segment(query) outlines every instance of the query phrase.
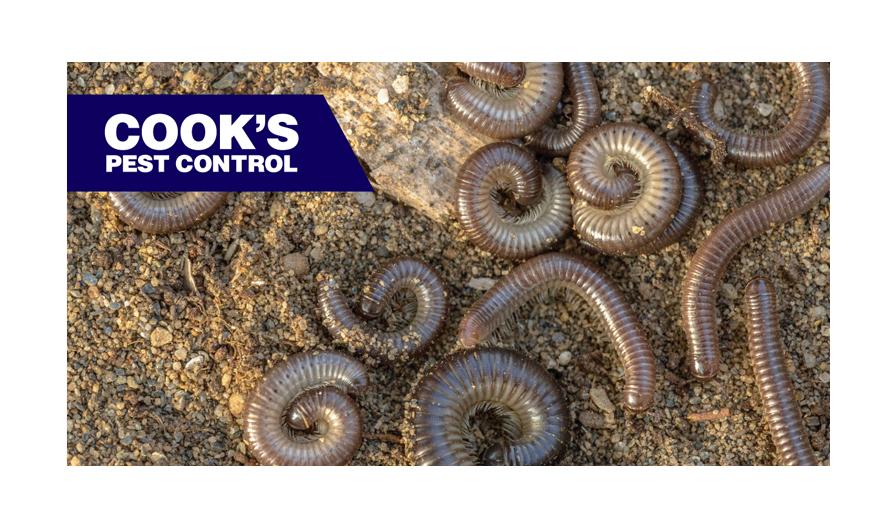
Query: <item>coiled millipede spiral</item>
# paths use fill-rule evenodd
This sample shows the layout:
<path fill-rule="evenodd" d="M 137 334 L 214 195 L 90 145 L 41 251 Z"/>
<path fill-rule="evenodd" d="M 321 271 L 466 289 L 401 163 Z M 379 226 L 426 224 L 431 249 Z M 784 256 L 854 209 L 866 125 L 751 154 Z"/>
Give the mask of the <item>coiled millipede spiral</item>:
<path fill-rule="evenodd" d="M 229 193 L 223 192 L 169 192 L 165 193 L 143 192 L 109 192 L 109 197 L 121 220 L 127 224 L 141 231 L 156 234 L 164 234 L 184 230 L 204 221 L 226 202 Z"/>
<path fill-rule="evenodd" d="M 786 367 L 777 310 L 776 293 L 769 281 L 762 277 L 756 277 L 747 285 L 745 303 L 748 337 L 748 346 L 765 416 L 779 457 L 783 465 L 818 465 L 817 460 L 811 446 L 795 394 L 793 385 Z"/>
<path fill-rule="evenodd" d="M 399 258 L 386 263 L 381 270 L 373 274 L 363 286 L 359 310 L 361 317 L 355 314 L 335 280 L 330 278 L 320 282 L 318 289 L 318 298 L 323 324 L 334 338 L 347 344 L 351 349 L 363 351 L 367 359 L 374 363 L 381 359 L 403 359 L 427 347 L 434 339 L 443 327 L 448 307 L 447 294 L 443 281 L 435 270 L 423 262 L 413 258 Z M 394 296 L 402 291 L 409 292 L 415 299 L 416 310 L 413 320 L 405 327 L 395 331 L 381 331 L 365 321 L 381 317 Z"/>
<path fill-rule="evenodd" d="M 294 354 L 266 374 L 255 390 L 247 399 L 244 411 L 244 427 L 245 437 L 252 454 L 260 463 L 268 465 L 347 465 L 361 445 L 363 438 L 363 427 L 360 409 L 352 397 L 365 389 L 368 384 L 366 370 L 360 362 L 348 356 L 332 351 L 319 351 Z"/>
<path fill-rule="evenodd" d="M 511 143 L 493 143 L 482 147 L 472 154 L 460 169 L 456 186 L 457 197 L 456 206 L 461 227 L 475 245 L 494 254 L 511 259 L 525 258 L 549 249 L 565 237 L 571 226 L 571 197 L 564 177 L 550 166 L 543 171 L 533 156 L 524 149 Z M 513 201 L 522 208 L 520 212 L 513 214 L 498 202 L 501 192 L 510 193 Z"/>
<path fill-rule="evenodd" d="M 555 156 L 568 156 L 573 146 L 585 132 L 599 124 L 601 120 L 601 102 L 599 89 L 590 63 L 582 62 L 563 63 L 564 79 L 569 91 L 572 102 L 573 112 L 569 123 L 565 126 L 554 126 L 546 125 L 525 138 L 525 145 L 538 153 Z"/>
<path fill-rule="evenodd" d="M 565 289 L 579 296 L 598 314 L 609 337 L 619 354 L 625 372 L 625 386 L 623 390 L 623 404 L 628 409 L 637 412 L 646 410 L 653 404 L 656 378 L 655 358 L 644 333 L 632 308 L 614 282 L 589 261 L 579 256 L 559 253 L 547 253 L 532 258 L 514 268 L 471 306 L 460 322 L 459 331 L 460 345 L 466 348 L 475 347 L 486 340 L 525 304 L 548 289 Z"/>
<path fill-rule="evenodd" d="M 458 352 L 448 356 L 420 379 L 414 389 L 406 408 L 406 420 L 409 430 L 407 444 L 409 457 L 416 465 L 534 465 L 548 463 L 558 458 L 569 441 L 569 413 L 561 388 L 545 369 L 536 362 L 516 352 L 501 349 L 484 348 Z M 500 433 L 480 450 L 476 448 L 478 442 L 473 433 L 472 419 L 485 414 L 498 421 Z"/>

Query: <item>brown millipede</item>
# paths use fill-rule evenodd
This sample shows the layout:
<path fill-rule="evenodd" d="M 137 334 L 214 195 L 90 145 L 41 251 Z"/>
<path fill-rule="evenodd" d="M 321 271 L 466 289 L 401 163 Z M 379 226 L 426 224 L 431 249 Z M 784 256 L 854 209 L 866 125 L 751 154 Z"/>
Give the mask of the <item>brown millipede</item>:
<path fill-rule="evenodd" d="M 729 262 L 743 245 L 772 226 L 792 220 L 812 208 L 829 190 L 830 172 L 829 163 L 818 166 L 781 188 L 734 211 L 718 224 L 701 244 L 691 260 L 683 283 L 681 304 L 684 328 L 688 339 L 688 362 L 694 376 L 701 379 L 713 378 L 718 372 L 720 365 L 715 307 L 718 287 Z"/>
<path fill-rule="evenodd" d="M 568 290 L 578 295 L 597 312 L 621 358 L 625 373 L 625 386 L 623 392 L 623 404 L 632 411 L 644 411 L 652 405 L 655 391 L 655 358 L 634 312 L 616 285 L 593 264 L 582 257 L 559 253 L 546 253 L 532 258 L 514 268 L 473 304 L 460 322 L 459 331 L 460 344 L 466 348 L 477 346 L 491 335 L 524 304 L 546 289 L 559 288 Z"/>
<path fill-rule="evenodd" d="M 460 169 L 457 180 L 457 212 L 461 227 L 475 245 L 494 254 L 507 258 L 524 258 L 545 251 L 565 237 L 571 226 L 571 198 L 564 177 L 550 166 L 543 173 L 534 156 L 519 146 L 509 143 L 492 143 L 482 147 L 472 154 Z M 501 192 L 511 192 L 515 202 L 524 208 L 517 214 L 511 214 L 495 200 Z"/>
<path fill-rule="evenodd" d="M 349 462 L 362 443 L 363 429 L 360 409 L 350 395 L 357 395 L 369 384 L 364 366 L 351 357 L 332 351 L 295 353 L 266 374 L 254 392 L 248 397 L 245 407 L 245 437 L 252 454 L 260 463 L 268 465 L 343 465 Z"/>
<path fill-rule="evenodd" d="M 547 122 L 560 100 L 563 86 L 563 71 L 560 63 L 524 63 L 524 79 L 517 85 L 505 88 L 472 77 L 473 81 L 459 77 L 453 77 L 447 80 L 446 106 L 456 120 L 473 130 L 497 139 L 517 138 L 533 132 Z M 483 71 L 467 65 L 467 71 Z"/>
<path fill-rule="evenodd" d="M 519 85 L 525 77 L 526 72 L 524 63 L 505 62 L 461 62 L 454 65 L 459 69 L 471 77 L 481 79 L 482 81 L 489 82 L 504 88 L 508 88 Z"/>
<path fill-rule="evenodd" d="M 764 277 L 756 277 L 747 285 L 745 306 L 747 318 L 748 344 L 752 363 L 764 410 L 766 420 L 771 431 L 771 436 L 783 465 L 818 465 L 817 460 L 811 446 L 794 391 L 793 385 L 786 368 L 778 318 L 776 296 L 773 286 Z"/>
<path fill-rule="evenodd" d="M 766 134 L 755 134 L 733 130 L 719 123 L 714 113 L 714 105 L 717 94 L 713 84 L 700 80 L 694 85 L 691 101 L 692 108 L 700 122 L 724 141 L 728 158 L 746 167 L 768 167 L 787 163 L 798 157 L 813 144 L 823 130 L 830 108 L 829 67 L 823 63 L 799 63 L 789 63 L 796 78 L 796 107 L 787 124 L 779 130 Z"/>
<path fill-rule="evenodd" d="M 346 298 L 332 278 L 321 282 L 318 289 L 318 300 L 324 325 L 335 339 L 343 341 L 352 349 L 365 351 L 372 363 L 381 358 L 403 359 L 429 345 L 443 327 L 447 311 L 447 293 L 442 280 L 436 271 L 422 261 L 412 258 L 399 258 L 385 264 L 381 270 L 373 274 L 363 286 L 359 312 L 366 320 L 381 317 L 392 298 L 400 291 L 408 291 L 415 297 L 416 311 L 413 319 L 407 327 L 392 332 L 382 331 L 365 322 L 352 311 Z"/>
<path fill-rule="evenodd" d="M 590 63 L 574 62 L 563 64 L 564 77 L 572 100 L 573 112 L 570 123 L 563 127 L 546 126 L 525 138 L 525 144 L 536 152 L 554 156 L 565 156 L 569 154 L 573 146 L 586 131 L 599 124 L 601 120 L 601 102 L 599 90 Z"/>
<path fill-rule="evenodd" d="M 407 442 L 408 456 L 415 465 L 535 465 L 548 463 L 560 456 L 569 440 L 569 413 L 561 388 L 545 369 L 536 362 L 516 352 L 500 349 L 484 348 L 455 353 L 444 359 L 417 382 L 406 408 L 406 420 L 410 429 Z M 489 415 L 499 423 L 500 435 L 480 453 L 472 429 L 472 419 L 483 414 Z"/>
<path fill-rule="evenodd" d="M 643 247 L 657 239 L 670 225 L 681 204 L 682 184 L 680 168 L 674 153 L 665 141 L 644 126 L 630 123 L 611 123 L 590 130 L 573 146 L 568 163 L 569 184 L 575 199 L 572 213 L 574 227 L 587 246 L 598 251 L 616 255 L 637 254 Z"/>
<path fill-rule="evenodd" d="M 140 231 L 157 234 L 164 234 L 184 230 L 205 220 L 227 201 L 228 192 L 172 192 L 164 193 L 142 192 L 109 192 L 109 197 L 121 220 Z"/>

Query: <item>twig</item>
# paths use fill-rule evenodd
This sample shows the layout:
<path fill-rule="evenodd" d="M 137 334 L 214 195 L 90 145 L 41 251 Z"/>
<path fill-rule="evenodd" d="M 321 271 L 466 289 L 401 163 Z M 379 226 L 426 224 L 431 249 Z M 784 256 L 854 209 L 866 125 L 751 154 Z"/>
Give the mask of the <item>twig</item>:
<path fill-rule="evenodd" d="M 730 416 L 730 412 L 729 408 L 721 408 L 723 409 L 699 413 L 691 413 L 687 415 L 687 419 L 694 422 L 709 421 L 724 419 Z"/>
<path fill-rule="evenodd" d="M 672 115 L 665 125 L 668 130 L 674 129 L 679 124 L 709 147 L 712 164 L 716 168 L 720 167 L 727 155 L 725 141 L 701 122 L 691 108 L 679 104 L 652 86 L 647 86 L 640 94 L 648 103 L 652 103 L 662 111 Z"/>

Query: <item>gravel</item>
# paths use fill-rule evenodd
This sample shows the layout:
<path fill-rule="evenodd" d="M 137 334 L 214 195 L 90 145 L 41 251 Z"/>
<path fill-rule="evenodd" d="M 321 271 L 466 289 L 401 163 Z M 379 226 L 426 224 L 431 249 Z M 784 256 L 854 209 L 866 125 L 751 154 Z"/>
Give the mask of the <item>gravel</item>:
<path fill-rule="evenodd" d="M 105 193 L 68 194 L 67 294 L 68 298 L 68 462 L 72 465 L 237 465 L 254 463 L 241 436 L 244 401 L 266 370 L 298 351 L 333 347 L 316 310 L 315 279 L 322 271 L 335 276 L 355 303 L 365 278 L 391 257 L 411 255 L 433 264 L 447 282 L 451 308 L 446 331 L 425 356 L 370 370 L 371 388 L 359 398 L 367 437 L 353 464 L 394 465 L 407 463 L 399 437 L 405 398 L 420 372 L 456 349 L 455 329 L 463 312 L 514 264 L 473 248 L 454 221 L 443 226 L 381 195 L 235 193 L 211 219 L 187 232 L 158 236 L 136 232 L 118 220 Z M 731 210 L 777 188 L 814 165 L 829 160 L 829 142 L 820 142 L 793 165 L 764 170 L 712 169 L 704 149 L 684 134 L 673 130 L 665 135 L 689 151 L 706 183 L 706 203 L 690 235 L 658 254 L 627 258 L 587 254 L 573 237 L 564 242 L 563 250 L 587 255 L 618 283 L 638 314 L 658 359 L 657 405 L 640 416 L 621 410 L 622 367 L 606 333 L 590 311 L 560 296 L 543 300 L 522 311 L 505 342 L 544 364 L 566 392 L 572 417 L 571 444 L 559 464 L 771 464 L 776 461 L 746 350 L 741 291 L 755 274 L 766 274 L 778 288 L 783 340 L 812 445 L 823 463 L 829 463 L 830 391 L 829 324 L 830 204 L 827 198 L 801 218 L 775 228 L 748 245 L 732 260 L 718 304 L 723 369 L 715 380 L 691 383 L 685 362 L 685 341 L 679 318 L 679 288 L 688 261 L 706 234 Z M 785 66 L 741 64 L 598 64 L 594 65 L 602 96 L 604 120 L 640 122 L 658 131 L 666 118 L 646 103 L 635 113 L 641 89 L 649 84 L 681 102 L 694 79 L 718 81 L 727 124 L 752 131 L 780 127 L 793 107 L 792 80 Z M 330 88 L 314 64 L 116 63 L 71 63 L 68 69 L 69 93 L 289 93 L 326 93 Z M 687 415 L 729 409 L 728 418 L 690 422 Z M 198 293 L 192 292 L 183 279 L 183 256 L 189 257 Z M 411 100 L 430 105 L 427 94 L 411 82 Z M 296 266 L 307 266 L 306 273 L 287 268 L 284 259 L 291 254 Z M 774 106 L 767 116 L 756 107 L 760 102 Z M 233 85 L 220 85 L 231 71 Z"/>

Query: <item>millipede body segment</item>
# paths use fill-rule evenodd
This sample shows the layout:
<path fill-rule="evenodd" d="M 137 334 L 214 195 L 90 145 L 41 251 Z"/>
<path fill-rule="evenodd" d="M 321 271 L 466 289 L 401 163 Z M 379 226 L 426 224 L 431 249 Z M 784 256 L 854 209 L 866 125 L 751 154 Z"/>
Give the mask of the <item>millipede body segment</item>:
<path fill-rule="evenodd" d="M 365 351 L 371 359 L 402 359 L 428 346 L 443 327 L 447 312 L 447 294 L 442 280 L 435 270 L 425 263 L 413 258 L 400 258 L 387 263 L 381 270 L 373 274 L 363 286 L 359 312 L 363 318 L 355 314 L 338 285 L 332 278 L 321 282 L 318 289 L 318 300 L 324 325 L 335 339 L 343 341 L 351 348 Z M 416 300 L 416 311 L 413 319 L 408 326 L 396 331 L 380 331 L 363 319 L 380 318 L 395 294 L 402 290 L 410 292 Z"/>
<path fill-rule="evenodd" d="M 714 106 L 717 95 L 714 85 L 700 80 L 694 85 L 691 101 L 692 108 L 700 122 L 720 138 L 725 144 L 728 158 L 745 167 L 767 167 L 785 164 L 797 158 L 815 142 L 823 129 L 830 110 L 830 86 L 828 65 L 821 63 L 791 63 L 791 68 L 796 78 L 796 107 L 787 124 L 779 130 L 772 133 L 758 134 L 736 131 L 721 124 L 715 116 Z"/>
<path fill-rule="evenodd" d="M 778 318 L 776 296 L 773 286 L 764 277 L 756 277 L 747 285 L 745 301 L 749 350 L 766 420 L 769 426 L 772 438 L 783 465 L 818 465 L 817 460 L 811 446 L 795 394 L 793 385 L 786 367 Z"/>
<path fill-rule="evenodd" d="M 534 157 L 524 149 L 511 143 L 491 143 L 474 152 L 461 168 L 457 181 L 457 212 L 461 226 L 472 242 L 480 248 L 506 258 L 525 258 L 547 250 L 566 236 L 571 226 L 571 197 L 563 176 L 550 166 L 543 172 Z M 523 208 L 514 215 L 497 202 L 500 192 L 509 192 L 517 205 Z"/>
<path fill-rule="evenodd" d="M 548 289 L 557 288 L 566 289 L 580 296 L 600 317 L 611 341 L 619 354 L 625 371 L 625 385 L 623 393 L 623 405 L 633 411 L 644 411 L 652 405 L 655 391 L 655 358 L 642 329 L 632 308 L 616 285 L 593 264 L 582 257 L 559 253 L 546 253 L 532 258 L 514 268 L 472 305 L 461 321 L 459 329 L 459 340 L 463 347 L 470 348 L 478 345 L 487 339 L 523 305 Z"/>
<path fill-rule="evenodd" d="M 556 156 L 565 156 L 569 154 L 573 146 L 586 131 L 599 124 L 601 120 L 601 102 L 600 93 L 590 63 L 581 62 L 563 63 L 564 78 L 572 99 L 573 107 L 573 112 L 570 123 L 566 126 L 546 126 L 526 137 L 525 142 L 528 147 L 539 153 Z"/>
<path fill-rule="evenodd" d="M 204 221 L 226 202 L 229 193 L 223 192 L 178 192 L 163 193 L 141 192 L 109 192 L 109 197 L 121 220 L 140 231 L 157 234 L 164 234 L 184 230 Z"/>
<path fill-rule="evenodd" d="M 246 400 L 244 423 L 245 437 L 252 454 L 260 463 L 268 465 L 343 465 L 349 462 L 362 443 L 363 429 L 360 409 L 350 395 L 357 394 L 366 388 L 368 381 L 365 369 L 357 360 L 337 352 L 321 351 L 294 354 L 266 374 L 256 389 Z"/>
<path fill-rule="evenodd" d="M 524 63 L 524 78 L 517 85 L 501 87 L 487 80 L 498 80 L 508 85 L 512 76 L 506 72 L 516 71 L 511 62 L 499 67 L 487 62 L 488 68 L 478 63 L 464 63 L 461 69 L 471 73 L 473 81 L 460 77 L 453 77 L 447 80 L 446 106 L 452 116 L 466 127 L 493 138 L 500 139 L 518 138 L 535 131 L 547 122 L 560 100 L 563 86 L 563 72 L 561 63 Z M 485 71 L 489 72 L 482 78 L 475 77 Z"/>
<path fill-rule="evenodd" d="M 729 262 L 744 244 L 775 225 L 789 221 L 811 209 L 829 191 L 830 177 L 830 164 L 824 164 L 816 167 L 783 187 L 736 210 L 719 223 L 702 243 L 690 261 L 683 283 L 681 304 L 684 329 L 688 340 L 688 364 L 694 376 L 701 379 L 712 378 L 719 372 L 720 364 L 717 324 L 715 309 L 718 287 Z"/>
<path fill-rule="evenodd" d="M 569 441 L 569 413 L 562 390 L 548 372 L 536 362 L 516 352 L 500 349 L 485 348 L 459 352 L 449 356 L 421 378 L 414 390 L 407 408 L 407 421 L 412 429 L 408 444 L 409 456 L 416 465 L 533 465 L 547 463 L 559 457 Z M 500 436 L 481 453 L 477 451 L 471 422 L 479 414 L 489 414 L 499 422 Z"/>
<path fill-rule="evenodd" d="M 598 251 L 616 255 L 635 254 L 662 235 L 672 222 L 681 204 L 682 184 L 680 168 L 674 153 L 665 141 L 644 126 L 628 123 L 612 123 L 595 128 L 586 133 L 573 147 L 568 161 L 568 175 L 570 187 L 575 198 L 572 212 L 574 228 L 587 246 Z"/>

